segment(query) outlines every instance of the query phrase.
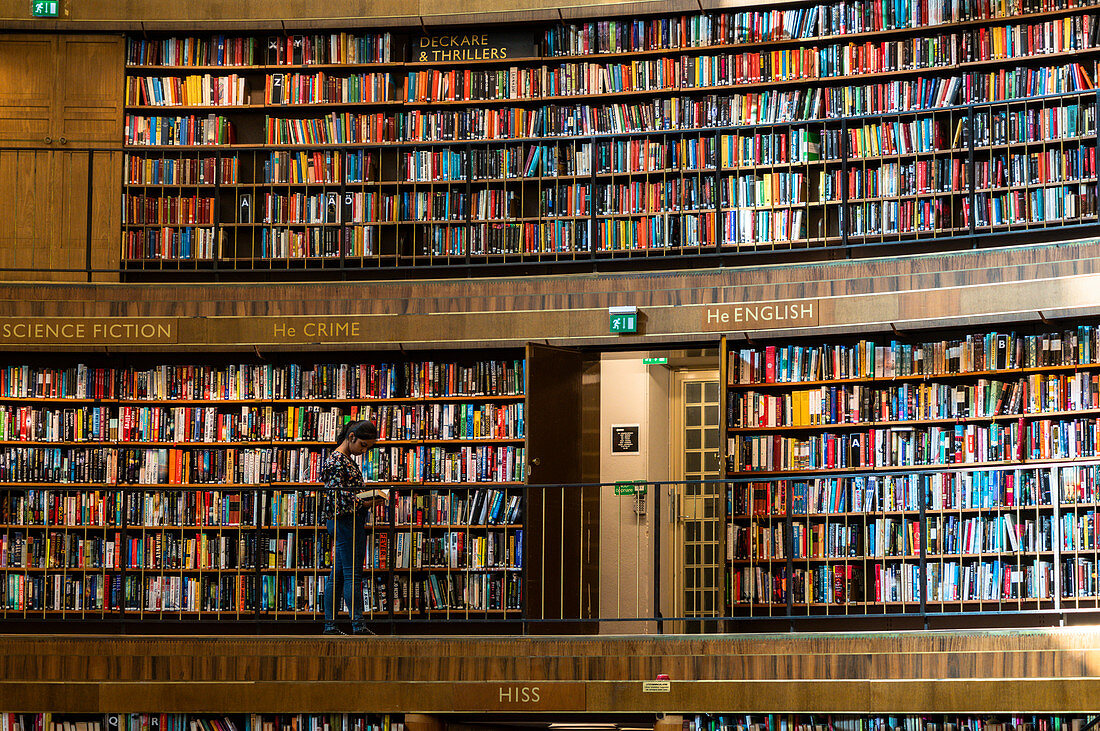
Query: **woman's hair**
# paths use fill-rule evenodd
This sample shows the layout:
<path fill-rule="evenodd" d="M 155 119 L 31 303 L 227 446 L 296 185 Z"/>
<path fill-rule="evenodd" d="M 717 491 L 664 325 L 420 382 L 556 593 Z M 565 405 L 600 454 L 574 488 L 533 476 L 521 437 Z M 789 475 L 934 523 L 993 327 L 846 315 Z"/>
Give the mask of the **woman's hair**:
<path fill-rule="evenodd" d="M 376 440 L 378 437 L 378 432 L 374 423 L 369 421 L 353 421 L 346 424 L 338 434 L 335 444 L 339 445 L 352 435 L 361 440 Z"/>

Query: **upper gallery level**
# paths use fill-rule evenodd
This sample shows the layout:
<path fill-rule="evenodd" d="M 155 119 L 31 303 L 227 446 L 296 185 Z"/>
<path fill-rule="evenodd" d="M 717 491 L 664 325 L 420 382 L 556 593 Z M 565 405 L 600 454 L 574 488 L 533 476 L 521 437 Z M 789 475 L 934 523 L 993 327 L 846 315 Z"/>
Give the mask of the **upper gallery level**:
<path fill-rule="evenodd" d="M 265 4 L 244 8 L 239 23 L 212 17 L 202 29 L 167 18 L 145 24 L 141 7 L 128 8 L 129 23 L 105 13 L 97 26 L 67 7 L 45 26 L 58 31 L 0 37 L 0 169 L 18 182 L 0 195 L 14 216 L 0 228 L 0 267 L 9 277 L 114 280 L 331 279 L 675 269 L 801 261 L 1062 241 L 1096 233 L 1096 96 L 1100 5 L 1066 0 L 905 0 L 859 3 L 829 1 L 746 8 L 629 8 L 630 16 L 584 7 L 550 17 L 541 9 L 450 16 L 445 28 L 375 7 L 376 15 L 302 23 L 272 20 Z"/>

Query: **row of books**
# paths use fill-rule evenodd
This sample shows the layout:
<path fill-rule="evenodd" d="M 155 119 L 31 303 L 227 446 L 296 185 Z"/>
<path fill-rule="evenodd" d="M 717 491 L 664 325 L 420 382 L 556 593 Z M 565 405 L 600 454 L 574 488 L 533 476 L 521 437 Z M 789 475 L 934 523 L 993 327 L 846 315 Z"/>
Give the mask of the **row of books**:
<path fill-rule="evenodd" d="M 190 115 L 183 117 L 144 116 L 127 114 L 124 121 L 124 140 L 127 145 L 176 145 L 183 146 L 232 144 L 236 142 L 236 127 L 226 117 L 212 113 L 205 116 Z"/>
<path fill-rule="evenodd" d="M 339 75 L 321 72 L 310 74 L 290 73 L 267 74 L 265 83 L 264 100 L 267 105 L 294 105 L 386 102 L 392 100 L 392 78 L 390 72 L 380 72 Z"/>
<path fill-rule="evenodd" d="M 322 573 L 331 569 L 331 537 L 326 531 L 301 534 L 295 531 L 264 537 L 254 533 L 230 535 L 187 534 L 185 530 L 148 532 L 106 533 L 101 536 L 75 532 L 27 533 L 17 530 L 0 535 L 0 567 L 11 569 L 55 570 L 61 573 L 92 573 L 97 570 L 179 571 L 184 572 L 278 570 L 312 571 Z M 522 567 L 522 529 L 473 533 L 466 531 L 369 531 L 363 569 L 369 570 L 438 569 L 470 571 Z"/>
<path fill-rule="evenodd" d="M 121 254 L 125 260 L 210 260 L 214 258 L 219 237 L 215 233 L 214 229 L 195 226 L 165 226 L 157 228 L 131 229 L 122 232 Z"/>
<path fill-rule="evenodd" d="M 127 106 L 237 106 L 248 105 L 251 101 L 248 80 L 243 76 L 236 74 L 225 76 L 203 75 L 157 77 L 153 76 L 127 76 L 123 100 Z"/>
<path fill-rule="evenodd" d="M 868 475 L 740 483 L 731 486 L 727 497 L 730 515 L 735 517 L 792 515 L 800 517 L 873 515 L 880 512 L 920 512 L 922 501 L 926 511 L 1010 511 L 1022 508 L 1051 507 L 1053 493 L 1063 507 L 1096 501 L 1084 499 L 1096 497 L 1095 484 L 1098 469 L 1094 466 L 1067 466 L 1062 468 L 1009 468 L 901 474 Z"/>
<path fill-rule="evenodd" d="M 352 64 L 359 63 L 385 63 L 391 60 L 393 40 L 391 33 L 369 34 L 356 34 L 343 32 L 320 35 L 269 36 L 263 41 L 264 47 L 261 52 L 260 41 L 254 37 L 238 37 L 214 36 L 209 38 L 189 37 L 177 37 L 154 39 L 131 37 L 127 39 L 126 64 L 132 66 L 250 66 L 259 64 L 262 55 L 268 65 Z"/>
<path fill-rule="evenodd" d="M 1095 146 L 1077 146 L 1068 148 L 1029 152 L 991 155 L 989 160 L 977 159 L 974 164 L 975 189 L 987 188 L 1031 186 L 1057 182 L 1086 182 L 1097 178 Z"/>
<path fill-rule="evenodd" d="M 709 177 L 690 177 L 651 181 L 637 180 L 627 183 L 596 184 L 592 189 L 595 215 L 663 213 L 674 213 L 714 209 L 714 178 Z M 762 193 L 759 197 L 764 198 L 764 191 L 791 198 L 801 191 L 801 179 L 793 174 L 758 175 L 724 179 L 723 190 L 733 190 L 742 194 L 736 197 L 733 205 L 748 207 L 756 204 L 749 203 L 750 191 Z"/>
<path fill-rule="evenodd" d="M 60 486 L 55 489 L 28 489 L 9 493 L 0 504 L 0 517 L 6 525 L 34 526 L 107 527 L 124 525 L 128 528 L 210 529 L 250 527 L 321 527 L 319 509 L 320 491 L 312 489 L 235 490 L 231 487 L 218 489 L 121 490 L 102 485 L 88 490 Z M 424 490 L 395 487 L 388 503 L 378 505 L 371 515 L 371 525 L 384 527 L 421 526 L 459 527 L 464 526 L 506 526 L 516 524 L 522 516 L 522 504 L 518 494 L 505 487 L 497 488 L 455 486 L 448 488 L 426 486 Z"/>
<path fill-rule="evenodd" d="M 832 2 L 785 10 L 760 10 L 708 13 L 630 20 L 598 21 L 550 27 L 543 35 L 543 49 L 547 55 L 583 55 L 665 49 L 669 50 L 792 39 L 813 39 L 836 35 L 908 28 L 916 29 L 965 20 L 1003 18 L 1072 7 L 1056 0 L 1041 2 L 962 2 L 884 0 L 864 6 L 856 3 Z M 267 65 L 387 63 L 394 60 L 394 38 L 389 32 L 370 34 L 336 33 L 326 34 L 254 37 L 171 38 L 161 39 L 129 38 L 126 53 L 128 66 L 229 66 L 256 65 L 262 56 Z"/>
<path fill-rule="evenodd" d="M 266 40 L 266 53 L 265 60 L 268 65 L 358 64 L 371 63 L 387 63 L 393 60 L 394 38 L 390 32 L 357 34 L 345 32 L 340 33 L 282 36 L 268 36 Z"/>
<path fill-rule="evenodd" d="M 154 157 L 125 153 L 123 164 L 124 185 L 210 185 L 221 184 L 232 185 L 239 182 L 239 158 L 235 155 L 220 157 L 196 157 L 192 158 Z"/>
<path fill-rule="evenodd" d="M 302 612 L 310 615 L 323 613 L 323 577 L 287 575 L 169 575 L 75 574 L 35 575 L 9 573 L 0 580 L 0 611 L 19 612 L 53 611 L 114 612 L 121 611 L 143 614 L 216 612 L 237 613 Z M 383 577 L 365 580 L 364 585 L 364 606 L 367 613 L 416 612 L 438 609 L 492 611 L 519 610 L 522 602 L 522 582 L 517 572 L 448 572 L 419 579 L 394 575 L 391 588 Z"/>
<path fill-rule="evenodd" d="M 727 246 L 739 246 L 745 244 L 782 244 L 807 240 L 810 236 L 807 226 L 807 216 L 803 208 L 790 208 L 771 210 L 737 209 L 722 212 L 721 244 Z"/>
<path fill-rule="evenodd" d="M 1096 186 L 1095 182 L 1059 185 L 1023 190 L 1009 190 L 998 192 L 976 192 L 973 209 L 968 201 L 963 202 L 963 226 L 969 225 L 972 216 L 974 225 L 981 228 L 1014 224 L 1039 223 L 1052 223 L 1095 218 L 1098 210 Z"/>
<path fill-rule="evenodd" d="M 216 205 L 215 199 L 211 197 L 193 196 L 159 196 L 140 194 L 129 194 L 124 197 L 122 209 L 122 225 L 192 224 L 205 225 L 213 224 Z"/>
<path fill-rule="evenodd" d="M 919 28 L 969 20 L 1003 18 L 1072 7 L 1063 0 L 1047 0 L 1043 2 L 1002 2 L 998 1 L 960 2 L 881 0 L 871 3 L 833 2 L 781 10 L 751 10 L 694 14 L 647 19 L 594 21 L 551 28 L 543 34 L 547 55 L 589 55 L 593 53 L 619 53 L 661 49 L 674 50 L 719 45 L 822 38 L 829 36 L 909 28 Z"/>
<path fill-rule="evenodd" d="M 595 228 L 595 243 L 597 251 L 636 251 L 649 249 L 678 248 L 695 248 L 715 244 L 715 217 L 713 213 L 644 215 L 637 218 L 607 218 L 597 221 Z"/>
<path fill-rule="evenodd" d="M 338 432 L 348 421 L 364 419 L 373 421 L 379 429 L 379 440 L 511 439 L 524 437 L 523 403 L 501 404 L 429 404 L 353 406 L 348 407 L 290 406 L 278 411 L 272 406 L 234 406 L 233 412 L 214 407 L 119 406 L 117 413 L 110 407 L 94 406 L 65 409 L 0 404 L 0 440 L 36 442 L 198 442 L 297 441 L 334 442 Z"/>
<path fill-rule="evenodd" d="M 252 66 L 257 60 L 257 39 L 250 37 L 228 37 L 221 34 L 206 38 L 191 37 L 154 39 L 127 38 L 126 65 L 167 66 Z"/>
<path fill-rule="evenodd" d="M 558 99 L 574 96 L 719 88 L 755 83 L 854 77 L 902 70 L 947 69 L 974 62 L 1023 58 L 1037 55 L 1085 51 L 1096 46 L 1097 15 L 1078 15 L 1047 22 L 975 29 L 896 41 L 852 43 L 723 54 L 639 58 L 624 62 L 581 61 L 552 66 L 518 66 L 490 69 L 417 70 L 407 72 L 399 98 L 407 102 L 469 101 L 517 99 Z"/>
<path fill-rule="evenodd" d="M 952 427 L 869 428 L 866 432 L 817 434 L 803 437 L 733 435 L 728 441 L 728 456 L 731 472 L 782 471 L 919 466 L 1036 460 L 1078 459 L 1100 455 L 1099 433 L 1095 419 L 1059 420 L 1041 419 L 1026 423 L 1022 418 L 1017 422 L 987 425 L 959 424 Z"/>
<path fill-rule="evenodd" d="M 929 516 L 923 527 L 920 521 L 902 518 L 869 518 L 865 521 L 793 523 L 788 531 L 785 523 L 768 523 L 730 524 L 727 534 L 727 559 L 734 562 L 747 561 L 758 562 L 785 561 L 789 554 L 794 560 L 841 558 L 849 562 L 888 557 L 914 558 L 920 555 L 922 543 L 926 541 L 925 556 L 932 559 L 944 557 L 1051 552 L 1056 543 L 1060 543 L 1062 551 L 1096 550 L 1095 513 L 1091 511 L 1082 517 L 1072 513 L 1062 516 L 1060 531 L 1054 533 L 1052 516 L 1016 517 L 1010 512 L 992 516 Z"/>
<path fill-rule="evenodd" d="M 319 363 L 306 366 L 296 363 L 282 364 L 174 365 L 164 364 L 145 369 L 129 367 L 90 367 L 83 363 L 65 368 L 25 365 L 0 366 L 0 397 L 8 399 L 31 398 L 133 400 L 284 400 L 478 397 L 523 395 L 526 384 L 526 366 L 524 360 L 484 360 L 471 363 L 428 361 L 411 361 L 391 363 Z"/>
<path fill-rule="evenodd" d="M 430 610 L 449 610 L 453 612 L 519 612 L 523 606 L 522 576 L 516 572 L 486 572 L 465 574 L 449 572 L 445 573 L 429 573 L 425 578 L 401 574 L 393 575 L 392 585 L 381 576 L 364 582 L 364 611 L 380 613 L 392 611 L 403 616 L 423 614 Z"/>
<path fill-rule="evenodd" d="M 320 229 L 290 230 L 283 228 L 265 228 L 261 230 L 258 251 L 238 251 L 238 257 L 261 259 L 291 259 L 371 257 L 379 252 L 379 234 L 374 226 L 346 226 L 341 229 L 331 228 Z"/>
<path fill-rule="evenodd" d="M 971 334 L 952 339 L 922 342 L 904 342 L 896 340 L 876 345 L 874 341 L 864 340 L 851 344 L 765 346 L 757 349 L 745 348 L 729 351 L 728 385 L 811 382 L 824 380 L 890 378 L 902 376 L 926 376 L 1100 363 L 1100 327 L 1080 325 L 1075 328 L 1029 335 L 1014 332 Z"/>
<path fill-rule="evenodd" d="M 281 447 L 245 448 L 177 448 L 53 447 L 44 445 L 35 447 L 10 447 L 0 457 L 0 483 L 50 482 L 71 484 L 168 485 L 205 484 L 262 485 L 274 482 L 317 482 L 325 451 L 315 449 Z M 374 448 L 364 459 L 364 476 L 370 482 L 433 483 L 461 483 L 523 481 L 525 473 L 524 447 L 509 446 L 415 447 Z"/>
<path fill-rule="evenodd" d="M 682 130 L 806 121 L 815 119 L 925 111 L 962 104 L 984 104 L 1093 90 L 1092 77 L 1078 62 L 1056 67 L 1003 69 L 986 74 L 975 72 L 948 78 L 924 77 L 857 86 L 825 87 L 694 97 L 658 98 L 636 103 L 557 105 L 538 108 L 470 109 L 381 113 L 333 113 L 319 119 L 267 117 L 265 143 L 299 145 L 368 144 L 396 142 L 480 140 Z M 141 143 L 148 144 L 159 137 L 147 134 L 143 124 Z"/>
<path fill-rule="evenodd" d="M 866 164 L 849 167 L 847 171 L 821 171 L 819 178 L 819 195 L 826 201 L 839 202 L 869 198 L 907 196 L 940 192 L 966 192 L 969 188 L 969 172 L 967 161 L 961 157 L 924 159 Z M 1055 149 L 1049 158 L 1053 162 L 1063 161 L 1067 157 L 1077 159 L 1074 155 Z M 1055 175 L 1055 170 L 1043 167 L 1043 171 L 1049 175 Z"/>
<path fill-rule="evenodd" d="M 277 714 L 260 714 L 225 716 L 172 713 L 108 713 L 104 714 L 6 713 L 0 716 L 0 731 L 102 731 L 108 729 L 115 731 L 239 731 L 337 731 L 403 731 L 403 722 L 397 717 L 375 714 L 317 714 L 313 715 Z"/>
<path fill-rule="evenodd" d="M 842 715 L 838 714 L 814 715 L 790 714 L 726 715 L 697 714 L 694 718 L 686 718 L 693 726 L 685 731 L 821 731 L 817 727 L 824 723 L 837 731 L 960 731 L 1070 731 L 1079 731 L 1084 725 L 1084 719 L 1068 716 L 1048 716 L 1013 714 L 995 714 L 979 716 L 951 715 Z"/>
<path fill-rule="evenodd" d="M 964 562 L 945 560 L 930 561 L 922 573 L 920 564 L 885 565 L 877 563 L 865 571 L 862 566 L 846 564 L 805 569 L 797 568 L 788 579 L 786 569 L 772 570 L 758 566 L 735 569 L 730 576 L 733 606 L 766 603 L 786 606 L 788 586 L 793 604 L 850 605 L 847 613 L 865 613 L 870 608 L 866 604 L 895 603 L 919 604 L 923 587 L 927 587 L 926 600 L 930 602 L 999 602 L 1026 600 L 1051 600 L 1054 596 L 1056 567 L 1053 562 L 1042 560 L 1022 564 L 994 559 L 984 561 Z M 1062 583 L 1062 597 L 1095 596 L 1095 579 L 1088 585 L 1082 580 L 1080 590 L 1076 584 L 1064 579 Z M 1094 570 L 1094 565 L 1067 560 L 1062 566 L 1065 579 Z M 867 573 L 872 577 L 870 585 L 865 582 Z"/>
<path fill-rule="evenodd" d="M 395 570 L 428 570 L 435 569 L 476 571 L 491 569 L 521 569 L 523 565 L 523 529 L 510 532 L 495 531 L 480 535 L 473 535 L 463 532 L 432 534 L 417 531 L 397 533 L 393 538 L 393 566 Z M 372 566 L 372 558 L 368 551 L 367 565 Z"/>
<path fill-rule="evenodd" d="M 818 387 L 810 390 L 794 390 L 780 394 L 752 391 L 730 391 L 727 415 L 731 427 L 740 428 L 799 427 L 834 424 L 866 424 L 930 420 L 950 420 L 1023 414 L 1036 415 L 1053 412 L 1100 409 L 1100 375 L 1084 372 L 1071 374 L 1031 374 L 1012 380 L 978 378 L 975 384 L 953 384 L 930 382 L 913 382 L 884 387 L 857 384 Z"/>
<path fill-rule="evenodd" d="M 468 174 L 473 181 L 536 177 L 540 169 L 563 175 L 588 176 L 594 166 L 597 174 L 661 172 L 671 173 L 713 169 L 714 138 L 701 137 L 694 140 L 664 141 L 641 139 L 599 141 L 592 160 L 590 142 L 560 150 L 558 146 L 535 145 L 526 149 L 507 147 L 485 150 L 410 151 L 400 154 L 400 179 L 418 182 L 465 182 Z M 884 182 L 918 176 L 917 186 L 922 190 L 962 190 L 968 185 L 963 149 L 938 146 L 936 132 L 928 143 L 921 142 L 923 131 L 946 123 L 926 118 L 907 122 L 876 123 L 849 130 L 849 159 L 865 159 L 927 151 L 957 151 L 959 156 L 922 160 L 884 161 L 880 167 L 850 166 L 847 175 L 861 178 L 881 169 Z M 1007 181 L 1036 183 L 1095 177 L 1095 146 L 1087 143 L 1072 144 L 1077 136 L 1093 134 L 1092 126 L 1053 132 L 1040 122 L 1025 129 L 986 130 L 998 143 L 1070 140 L 1056 148 L 1013 153 L 992 150 L 975 158 L 976 187 L 994 187 Z M 321 183 L 364 182 L 364 174 L 375 169 L 372 152 L 328 150 L 309 152 L 272 151 L 264 165 L 264 183 Z M 192 185 L 237 184 L 239 155 L 188 160 L 144 157 L 127 153 L 125 165 L 126 185 Z M 818 158 L 816 131 L 797 127 L 785 133 L 722 136 L 722 168 L 805 162 Z M 841 187 L 832 178 L 842 172 L 821 170 L 818 175 L 827 182 L 825 200 L 841 200 Z M 869 194 L 896 195 L 894 185 L 869 186 Z M 849 197 L 856 197 L 862 186 L 853 180 L 849 184 Z M 826 146 L 830 157 L 840 157 L 831 144 Z M 921 170 L 938 171 L 930 184 L 931 175 Z M 681 180 L 695 181 L 694 175 Z"/>

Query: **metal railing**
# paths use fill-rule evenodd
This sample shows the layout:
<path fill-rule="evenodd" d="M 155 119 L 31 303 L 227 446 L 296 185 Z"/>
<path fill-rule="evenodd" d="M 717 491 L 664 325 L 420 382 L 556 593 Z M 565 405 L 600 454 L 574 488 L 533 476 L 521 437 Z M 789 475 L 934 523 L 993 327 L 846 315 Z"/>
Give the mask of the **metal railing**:
<path fill-rule="evenodd" d="M 514 633 L 697 633 L 807 627 L 848 628 L 874 622 L 920 626 L 957 623 L 1060 624 L 1100 610 L 1100 543 L 1095 530 L 1100 502 L 1100 459 L 998 467 L 951 465 L 897 471 L 752 479 L 564 485 L 439 486 L 393 484 L 389 504 L 362 515 L 354 530 L 364 558 L 355 568 L 364 601 L 363 620 L 377 632 L 472 632 L 477 625 L 509 626 Z M 136 626 L 248 624 L 259 632 L 316 631 L 323 617 L 325 583 L 332 571 L 332 539 L 318 512 L 323 489 L 307 484 L 229 485 L 40 484 L 0 485 L 4 521 L 0 533 L 0 615 L 7 626 Z M 350 619 L 337 598 L 337 619 Z"/>

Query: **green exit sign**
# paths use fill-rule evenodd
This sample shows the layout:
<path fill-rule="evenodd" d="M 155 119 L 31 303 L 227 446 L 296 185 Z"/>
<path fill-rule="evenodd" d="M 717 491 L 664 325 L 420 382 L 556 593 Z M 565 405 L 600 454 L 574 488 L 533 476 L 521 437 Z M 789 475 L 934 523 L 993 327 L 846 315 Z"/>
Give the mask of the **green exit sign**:
<path fill-rule="evenodd" d="M 646 483 L 643 481 L 619 481 L 615 483 L 614 490 L 616 496 L 632 496 L 638 494 L 643 496 L 646 492 Z"/>
<path fill-rule="evenodd" d="M 610 324 L 609 325 L 611 333 L 633 333 L 637 332 L 638 315 L 636 307 L 630 306 L 609 307 Z"/>
<path fill-rule="evenodd" d="M 60 0 L 32 0 L 32 15 L 35 17 L 58 17 L 59 13 Z"/>
<path fill-rule="evenodd" d="M 637 331 L 637 314 L 632 314 L 626 315 L 610 315 L 610 332 L 615 333 L 633 333 Z"/>
<path fill-rule="evenodd" d="M 647 357 L 643 359 L 643 365 L 662 365 L 667 364 L 669 358 L 665 357 Z"/>

